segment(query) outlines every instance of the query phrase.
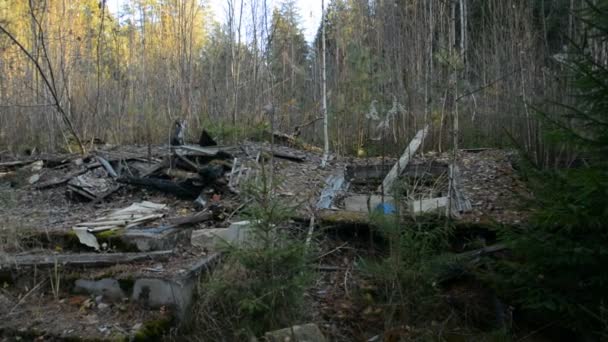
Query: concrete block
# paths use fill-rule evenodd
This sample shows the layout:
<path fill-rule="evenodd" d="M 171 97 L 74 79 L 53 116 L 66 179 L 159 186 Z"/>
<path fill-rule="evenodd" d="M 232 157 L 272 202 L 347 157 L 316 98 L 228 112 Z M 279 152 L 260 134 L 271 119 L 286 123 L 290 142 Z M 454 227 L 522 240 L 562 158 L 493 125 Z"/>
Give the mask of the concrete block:
<path fill-rule="evenodd" d="M 191 245 L 203 248 L 212 251 L 217 251 L 227 244 L 240 244 L 246 241 L 251 241 L 252 235 L 251 221 L 242 221 L 233 223 L 227 228 L 213 228 L 197 230 L 193 231 L 191 237 Z"/>
<path fill-rule="evenodd" d="M 211 251 L 216 251 L 222 247 L 227 243 L 233 243 L 237 238 L 236 231 L 229 228 L 208 228 L 210 229 L 193 230 L 191 237 L 191 245 L 197 247 L 204 248 Z"/>
<path fill-rule="evenodd" d="M 195 288 L 195 278 L 182 279 L 178 281 L 156 278 L 142 278 L 136 280 L 133 287 L 132 300 L 149 309 L 157 309 L 164 306 L 176 309 L 179 316 L 183 316 L 191 306 L 193 300 L 193 296 Z"/>
<path fill-rule="evenodd" d="M 355 195 L 344 198 L 345 210 L 349 211 L 364 212 L 366 213 L 374 210 L 383 203 L 382 196 L 376 195 L 370 195 L 372 196 L 364 195 Z M 390 204 L 394 206 L 394 199 L 390 196 L 384 196 L 384 203 Z M 368 210 L 368 198 L 369 200 L 369 210 Z"/>
<path fill-rule="evenodd" d="M 425 199 L 421 200 L 413 201 L 409 204 L 411 212 L 416 214 L 421 213 L 425 213 L 434 211 L 440 209 L 446 208 L 448 201 L 448 197 L 437 197 L 439 198 Z"/>

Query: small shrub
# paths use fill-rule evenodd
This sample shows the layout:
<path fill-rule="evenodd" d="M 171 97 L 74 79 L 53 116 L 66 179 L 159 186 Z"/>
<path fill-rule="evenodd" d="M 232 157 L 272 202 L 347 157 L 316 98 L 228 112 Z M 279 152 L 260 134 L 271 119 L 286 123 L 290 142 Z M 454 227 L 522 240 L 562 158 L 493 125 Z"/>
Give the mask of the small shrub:
<path fill-rule="evenodd" d="M 225 143 L 235 141 L 244 138 L 256 140 L 262 140 L 267 134 L 270 131 L 269 124 L 264 122 L 244 125 L 235 125 L 221 121 L 205 121 L 202 126 L 213 138 L 218 140 L 218 142 Z"/>
<path fill-rule="evenodd" d="M 290 326 L 303 314 L 302 305 L 305 290 L 311 279 L 311 267 L 306 253 L 304 240 L 294 238 L 289 228 L 288 218 L 292 209 L 288 207 L 274 195 L 273 188 L 263 171 L 260 183 L 249 185 L 246 194 L 253 200 L 247 210 L 252 223 L 251 237 L 237 245 L 229 245 L 226 249 L 228 255 L 222 266 L 200 285 L 200 296 L 195 324 L 197 331 L 202 331 L 208 340 L 246 340 L 253 336 L 258 336 L 267 331 Z"/>
<path fill-rule="evenodd" d="M 403 324 L 414 324 L 422 322 L 431 317 L 438 317 L 437 312 L 446 312 L 439 309 L 442 305 L 439 289 L 437 282 L 441 274 L 440 270 L 448 263 L 448 259 L 443 254 L 448 246 L 449 237 L 451 233 L 451 226 L 446 223 L 445 218 L 435 215 L 427 215 L 405 220 L 401 219 L 399 215 L 382 215 L 372 214 L 372 221 L 386 240 L 388 244 L 388 250 L 385 256 L 378 260 L 362 260 L 362 270 L 371 283 L 375 284 L 377 288 L 377 299 L 386 307 L 385 314 L 385 326 L 389 328 Z"/>
<path fill-rule="evenodd" d="M 583 47 L 578 47 L 573 43 L 575 51 L 563 65 L 568 69 L 573 93 L 570 104 L 560 105 L 562 113 L 540 113 L 544 119 L 547 134 L 561 143 L 567 143 L 577 149 L 588 157 L 586 165 L 578 168 L 551 170 L 528 170 L 529 185 L 535 194 L 535 213 L 529 228 L 519 231 L 506 231 L 502 238 L 511 248 L 516 257 L 501 264 L 499 287 L 529 313 L 540 319 L 566 326 L 581 334 L 593 333 L 604 338 L 608 337 L 605 308 L 608 297 L 606 290 L 608 275 L 605 270 L 608 263 L 608 207 L 605 202 L 608 192 L 608 68 L 605 61 L 593 55 Z M 608 40 L 608 30 L 605 24 L 608 19 L 608 0 L 586 1 L 586 9 L 581 13 L 585 31 L 592 32 L 593 38 L 600 42 Z"/>

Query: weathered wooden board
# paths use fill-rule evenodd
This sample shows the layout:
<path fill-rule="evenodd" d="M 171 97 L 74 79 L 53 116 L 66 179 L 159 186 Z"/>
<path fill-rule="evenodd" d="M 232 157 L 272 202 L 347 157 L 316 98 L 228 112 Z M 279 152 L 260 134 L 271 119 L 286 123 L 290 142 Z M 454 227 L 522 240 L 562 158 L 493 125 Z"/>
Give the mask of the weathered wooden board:
<path fill-rule="evenodd" d="M 385 194 L 390 192 L 394 183 L 399 176 L 404 172 L 411 158 L 415 154 L 422 143 L 428 132 L 428 124 L 422 130 L 418 131 L 414 138 L 413 138 L 403 154 L 395 164 L 384 180 L 382 184 L 378 189 L 378 191 L 384 191 Z"/>
<path fill-rule="evenodd" d="M 63 266 L 92 266 L 96 267 L 150 260 L 158 260 L 167 258 L 173 254 L 173 250 L 160 251 L 141 253 L 106 253 L 108 254 L 92 253 L 58 254 L 33 254 L 6 256 L 0 256 L 0 269 L 15 269 L 21 267 L 35 266 L 38 267 L 51 267 L 56 265 Z"/>
<path fill-rule="evenodd" d="M 452 180 L 451 203 L 451 209 L 453 214 L 463 213 L 472 210 L 472 205 L 470 201 L 466 195 L 462 187 L 460 179 L 460 171 L 457 165 L 449 164 L 449 171 L 451 175 Z"/>

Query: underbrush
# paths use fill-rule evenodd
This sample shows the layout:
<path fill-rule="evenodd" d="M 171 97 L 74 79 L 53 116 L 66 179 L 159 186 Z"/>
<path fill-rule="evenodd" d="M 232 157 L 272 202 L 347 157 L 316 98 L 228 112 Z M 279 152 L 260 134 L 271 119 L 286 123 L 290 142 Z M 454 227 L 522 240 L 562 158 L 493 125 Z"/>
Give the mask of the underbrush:
<path fill-rule="evenodd" d="M 385 249 L 382 257 L 364 259 L 360 263 L 360 270 L 365 282 L 373 285 L 362 291 L 361 298 L 371 301 L 382 310 L 383 320 L 382 333 L 384 340 L 399 341 L 444 341 L 448 340 L 481 341 L 510 341 L 509 332 L 504 329 L 498 312 L 501 304 L 493 291 L 480 279 L 476 276 L 476 269 L 480 265 L 472 263 L 467 253 L 459 254 L 450 253 L 451 245 L 456 229 L 452 221 L 439 213 L 414 216 L 400 212 L 399 207 L 396 213 L 387 215 L 379 213 L 372 213 L 371 220 L 385 242 Z"/>
<path fill-rule="evenodd" d="M 290 326 L 306 315 L 306 311 L 303 305 L 304 293 L 313 278 L 311 263 L 307 255 L 304 239 L 298 239 L 292 229 L 289 218 L 293 209 L 284 204 L 274 193 L 273 186 L 265 176 L 262 168 L 262 176 L 260 182 L 250 184 L 244 193 L 252 200 L 247 210 L 251 225 L 247 238 L 235 244 L 226 244 L 226 258 L 221 266 L 200 283 L 198 291 L 199 295 L 191 324 L 193 331 L 192 336 L 201 336 L 201 340 L 248 340 L 269 331 Z"/>
<path fill-rule="evenodd" d="M 20 251 L 23 249 L 22 242 L 26 237 L 27 227 L 24 227 L 23 222 L 19 222 L 9 214 L 9 210 L 14 209 L 18 204 L 18 195 L 15 190 L 9 187 L 4 189 L 0 184 L 0 253 L 12 251 Z"/>
<path fill-rule="evenodd" d="M 216 122 L 212 121 L 206 121 L 202 126 L 213 138 L 218 140 L 218 143 L 226 144 L 232 142 L 244 139 L 262 140 L 270 130 L 270 128 L 268 124 L 264 122 L 245 125 L 233 125 L 233 124 L 220 121 Z"/>

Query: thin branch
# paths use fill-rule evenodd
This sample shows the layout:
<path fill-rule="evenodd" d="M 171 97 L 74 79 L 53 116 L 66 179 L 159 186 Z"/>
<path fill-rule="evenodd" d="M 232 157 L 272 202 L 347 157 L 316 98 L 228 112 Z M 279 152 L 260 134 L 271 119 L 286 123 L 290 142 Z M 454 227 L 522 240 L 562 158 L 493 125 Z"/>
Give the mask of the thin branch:
<path fill-rule="evenodd" d="M 70 119 L 62 107 L 58 97 L 54 83 L 54 77 L 53 79 L 53 83 L 50 82 L 47 76 L 38 62 L 31 54 L 5 27 L 0 24 L 0 32 L 4 33 L 32 62 L 40 75 L 52 96 L 55 103 L 54 105 L 60 114 L 64 122 L 72 135 L 76 140 L 79 146 L 81 153 L 85 155 L 86 151 L 85 148 Z M 50 61 L 48 57 L 44 43 L 42 44 L 49 69 L 50 74 L 52 77 L 52 69 L 50 65 Z M 42 29 L 34 14 L 32 8 L 31 14 L 35 22 L 38 23 L 39 29 Z"/>
<path fill-rule="evenodd" d="M 466 97 L 472 95 L 481 91 L 509 77 L 520 70 L 520 68 L 517 68 L 506 74 L 476 89 L 469 92 L 463 94 L 457 98 L 456 98 L 455 102 L 457 102 Z"/>

